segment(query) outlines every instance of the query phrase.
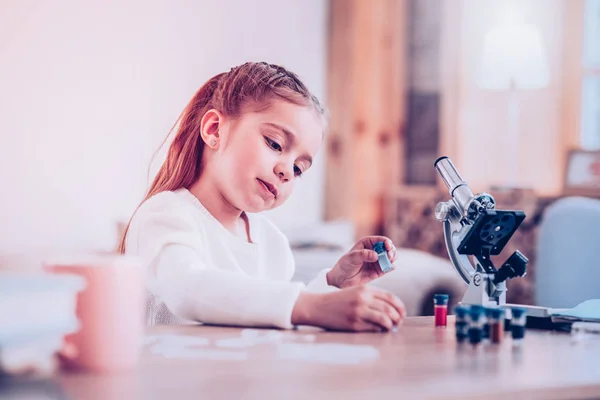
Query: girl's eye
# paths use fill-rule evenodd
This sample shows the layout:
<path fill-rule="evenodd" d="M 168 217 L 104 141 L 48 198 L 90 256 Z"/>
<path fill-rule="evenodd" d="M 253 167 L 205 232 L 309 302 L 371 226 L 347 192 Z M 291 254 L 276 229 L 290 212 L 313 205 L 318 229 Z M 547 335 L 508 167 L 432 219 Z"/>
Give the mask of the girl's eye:
<path fill-rule="evenodd" d="M 299 167 L 295 165 L 294 168 L 294 175 L 297 177 L 301 177 L 303 173 L 303 172 Z"/>
<path fill-rule="evenodd" d="M 281 152 L 282 150 L 281 146 L 276 142 L 267 137 L 265 137 L 265 139 L 269 147 L 278 152 Z"/>

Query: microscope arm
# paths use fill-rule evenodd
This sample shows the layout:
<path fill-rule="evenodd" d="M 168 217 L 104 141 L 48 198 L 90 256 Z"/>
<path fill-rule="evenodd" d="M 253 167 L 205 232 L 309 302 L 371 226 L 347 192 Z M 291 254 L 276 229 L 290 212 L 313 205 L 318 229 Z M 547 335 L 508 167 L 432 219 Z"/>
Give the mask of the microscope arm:
<path fill-rule="evenodd" d="M 467 255 L 458 253 L 457 249 L 461 238 L 458 237 L 458 233 L 453 231 L 452 222 L 448 220 L 443 222 L 445 242 L 448 254 L 450 259 L 460 276 L 467 285 L 469 285 L 475 272 L 475 268 L 472 265 Z"/>

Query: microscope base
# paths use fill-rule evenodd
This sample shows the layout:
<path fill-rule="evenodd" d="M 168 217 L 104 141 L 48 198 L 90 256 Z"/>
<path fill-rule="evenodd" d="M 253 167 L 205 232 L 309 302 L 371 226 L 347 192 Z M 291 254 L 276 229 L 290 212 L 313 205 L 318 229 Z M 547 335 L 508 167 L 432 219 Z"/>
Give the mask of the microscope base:
<path fill-rule="evenodd" d="M 492 291 L 490 288 L 492 276 L 481 272 L 476 272 L 472 277 L 463 298 L 459 304 L 466 305 L 480 305 L 484 307 L 502 307 L 506 309 L 505 316 L 509 320 L 512 316 L 510 310 L 511 307 L 525 308 L 527 317 L 538 318 L 551 318 L 551 308 L 530 305 L 506 304 L 506 284 L 503 282 L 495 286 L 495 297 L 491 297 L 488 293 Z"/>
<path fill-rule="evenodd" d="M 535 306 L 530 305 L 508 304 L 503 305 L 509 309 L 512 307 L 517 307 L 525 309 L 527 317 L 538 318 L 551 318 L 551 309 L 547 307 Z"/>
<path fill-rule="evenodd" d="M 505 315 L 506 319 L 510 319 L 512 317 L 510 311 L 511 308 L 516 307 L 525 309 L 527 317 L 540 318 L 551 318 L 551 309 L 546 307 L 534 306 L 529 305 L 511 304 L 503 304 L 499 305 L 492 301 L 491 301 L 486 304 L 465 302 L 466 301 L 462 301 L 457 304 L 466 306 L 477 305 L 481 305 L 485 307 L 503 307 L 506 311 Z"/>

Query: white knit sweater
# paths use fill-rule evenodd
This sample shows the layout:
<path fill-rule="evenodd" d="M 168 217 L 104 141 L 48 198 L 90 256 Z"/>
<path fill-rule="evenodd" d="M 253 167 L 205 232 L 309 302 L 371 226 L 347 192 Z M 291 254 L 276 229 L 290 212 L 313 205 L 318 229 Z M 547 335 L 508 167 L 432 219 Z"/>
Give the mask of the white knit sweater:
<path fill-rule="evenodd" d="M 302 290 L 327 291 L 332 289 L 326 282 L 326 270 L 320 272 L 313 282 L 306 287 L 301 283 L 290 282 L 294 269 L 294 260 L 287 238 L 266 218 L 257 214 L 247 214 L 252 243 L 235 236 L 213 217 L 197 198 L 186 189 L 162 192 L 145 201 L 133 217 L 126 239 L 126 254 L 142 257 L 146 269 L 147 309 L 147 325 L 162 324 L 187 324 L 197 322 L 225 325 L 260 326 L 291 328 L 291 314 L 297 298 Z"/>

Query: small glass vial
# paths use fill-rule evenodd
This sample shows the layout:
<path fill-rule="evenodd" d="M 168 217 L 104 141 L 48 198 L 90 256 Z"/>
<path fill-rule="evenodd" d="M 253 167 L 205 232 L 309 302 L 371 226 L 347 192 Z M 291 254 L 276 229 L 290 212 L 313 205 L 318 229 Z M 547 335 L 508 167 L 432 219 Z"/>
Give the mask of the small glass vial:
<path fill-rule="evenodd" d="M 393 269 L 390 259 L 388 257 L 384 242 L 378 242 L 373 245 L 373 249 L 378 255 L 378 262 L 382 272 L 387 273 Z"/>
<path fill-rule="evenodd" d="M 469 342 L 474 346 L 478 345 L 482 339 L 484 320 L 484 312 L 483 307 L 475 305 L 471 307 L 469 313 L 469 328 L 468 330 Z"/>
<path fill-rule="evenodd" d="M 447 326 L 447 310 L 449 298 L 448 294 L 435 294 L 433 299 L 434 301 L 434 307 L 435 325 L 436 327 Z"/>
<path fill-rule="evenodd" d="M 492 311 L 495 309 L 490 307 L 485 307 L 484 310 L 484 323 L 482 333 L 482 340 L 485 344 L 490 342 L 490 322 Z"/>
<path fill-rule="evenodd" d="M 526 317 L 526 310 L 523 308 L 511 308 L 511 312 L 512 316 L 511 321 L 511 328 L 513 343 L 516 346 L 520 346 L 523 340 L 525 335 Z"/>
<path fill-rule="evenodd" d="M 454 312 L 455 316 L 455 320 L 456 338 L 458 343 L 463 343 L 468 336 L 468 332 L 469 326 L 468 317 L 469 307 L 462 305 L 456 305 Z"/>
<path fill-rule="evenodd" d="M 502 342 L 504 329 L 504 310 L 500 308 L 493 308 L 490 317 L 489 325 L 490 327 L 490 339 L 492 344 L 498 344 Z"/>

